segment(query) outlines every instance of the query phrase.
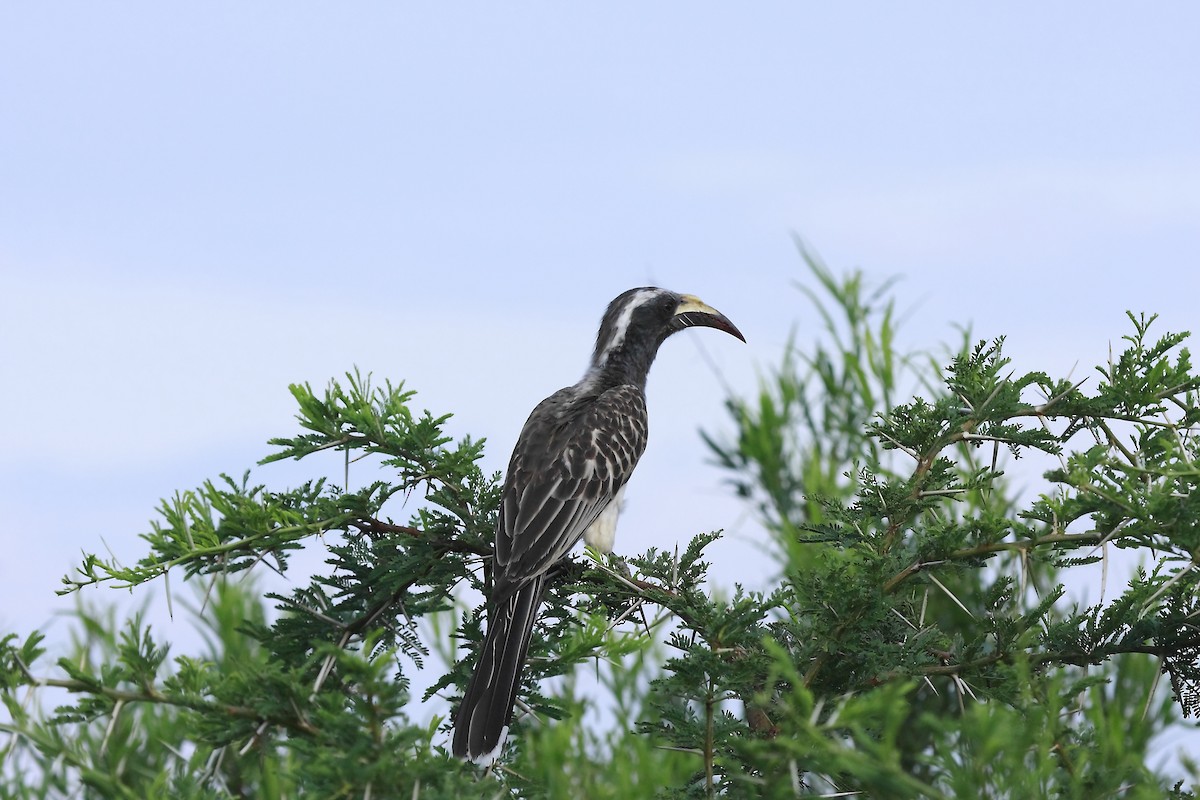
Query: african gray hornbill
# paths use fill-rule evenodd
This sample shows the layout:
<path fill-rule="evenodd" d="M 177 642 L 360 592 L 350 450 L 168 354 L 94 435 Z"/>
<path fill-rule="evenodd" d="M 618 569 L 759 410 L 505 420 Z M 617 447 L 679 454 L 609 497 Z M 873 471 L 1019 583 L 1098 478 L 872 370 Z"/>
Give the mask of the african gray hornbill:
<path fill-rule="evenodd" d="M 648 430 L 645 391 L 648 372 L 660 346 L 671 334 L 692 326 L 710 326 L 746 341 L 732 321 L 695 297 L 656 288 L 637 288 L 622 293 L 609 304 L 600 326 L 590 366 L 580 382 L 555 392 L 536 406 L 523 427 L 511 457 L 503 489 L 495 539 L 493 578 L 488 607 L 489 624 L 476 667 L 454 719 L 453 754 L 483 763 L 497 756 L 506 736 L 548 571 L 582 539 L 602 552 L 611 552 L 623 490 L 646 446 Z"/>

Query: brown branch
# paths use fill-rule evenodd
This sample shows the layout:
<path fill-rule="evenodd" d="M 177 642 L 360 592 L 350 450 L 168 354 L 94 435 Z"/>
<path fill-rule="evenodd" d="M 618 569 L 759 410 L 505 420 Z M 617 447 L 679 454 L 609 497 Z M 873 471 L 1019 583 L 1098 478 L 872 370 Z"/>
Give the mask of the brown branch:
<path fill-rule="evenodd" d="M 382 534 L 393 533 L 402 534 L 416 538 L 427 536 L 428 532 L 419 528 L 410 526 L 398 525 L 373 518 L 350 520 L 349 525 L 364 533 L 371 534 Z M 439 555 L 455 552 L 489 557 L 493 555 L 493 549 L 483 544 L 476 544 L 457 538 L 440 540 L 436 547 Z"/>
<path fill-rule="evenodd" d="M 897 573 L 883 584 L 882 590 L 886 595 L 894 592 L 902 583 L 925 567 L 953 560 L 962 560 L 986 556 L 1005 551 L 1025 551 L 1047 545 L 1074 543 L 1081 544 L 1094 543 L 1099 544 L 1103 537 L 1098 531 L 1078 534 L 1052 534 L 1025 541 L 987 543 L 951 552 L 943 559 L 937 562 L 915 562 Z"/>
<path fill-rule="evenodd" d="M 256 721 L 265 724 L 271 724 L 309 735 L 317 734 L 318 729 L 300 716 L 293 718 L 262 714 L 251 708 L 167 695 L 150 688 L 140 692 L 123 690 L 74 679 L 38 678 L 26 673 L 27 678 L 33 686 L 59 688 L 72 692 L 103 696 L 119 703 L 151 703 L 186 708 L 196 711 Z"/>
<path fill-rule="evenodd" d="M 1140 654 L 1151 655 L 1161 659 L 1169 657 L 1179 651 L 1200 647 L 1200 636 L 1186 640 L 1173 642 L 1170 646 L 1116 642 L 1089 650 L 1067 650 L 1024 653 L 1034 666 L 1041 667 L 1053 664 L 1081 666 L 1091 665 L 1117 655 L 1130 654 Z M 1002 662 L 1012 661 L 1016 654 L 1012 652 L 998 652 L 967 661 L 951 664 L 945 663 L 920 667 L 911 673 L 896 671 L 872 678 L 868 683 L 872 686 L 915 675 L 928 676 L 954 676 Z"/>
<path fill-rule="evenodd" d="M 361 531 L 369 534 L 400 533 L 415 537 L 424 536 L 424 531 L 416 527 L 398 525 L 373 518 L 365 518 L 367 519 L 351 521 L 351 525 Z"/>

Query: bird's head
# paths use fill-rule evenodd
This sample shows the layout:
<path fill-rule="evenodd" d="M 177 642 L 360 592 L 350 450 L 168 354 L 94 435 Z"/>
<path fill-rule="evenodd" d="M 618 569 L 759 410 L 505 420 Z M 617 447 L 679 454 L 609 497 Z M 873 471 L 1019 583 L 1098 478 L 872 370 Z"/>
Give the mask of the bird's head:
<path fill-rule="evenodd" d="M 611 302 L 602 320 L 592 361 L 592 369 L 602 369 L 617 361 L 635 370 L 647 370 L 662 342 L 672 334 L 689 327 L 701 326 L 719 329 L 745 342 L 744 336 L 728 318 L 696 297 L 653 287 L 644 287 L 625 291 Z"/>

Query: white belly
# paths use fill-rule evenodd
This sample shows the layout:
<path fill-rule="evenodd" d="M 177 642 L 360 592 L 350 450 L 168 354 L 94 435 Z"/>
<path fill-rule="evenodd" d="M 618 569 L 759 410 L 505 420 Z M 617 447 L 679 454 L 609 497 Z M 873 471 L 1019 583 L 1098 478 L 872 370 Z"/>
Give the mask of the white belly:
<path fill-rule="evenodd" d="M 614 547 L 617 521 L 623 502 L 624 486 L 617 493 L 614 498 L 584 533 L 585 543 L 595 548 L 602 553 L 611 553 Z"/>

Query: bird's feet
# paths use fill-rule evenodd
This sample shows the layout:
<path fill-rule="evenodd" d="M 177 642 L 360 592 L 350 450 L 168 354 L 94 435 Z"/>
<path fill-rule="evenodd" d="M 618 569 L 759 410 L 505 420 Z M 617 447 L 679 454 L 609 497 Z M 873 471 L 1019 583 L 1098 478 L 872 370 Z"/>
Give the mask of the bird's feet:
<path fill-rule="evenodd" d="M 590 544 L 585 547 L 586 556 L 598 564 L 614 571 L 627 580 L 632 578 L 632 571 L 624 558 L 613 552 L 602 552 Z"/>

